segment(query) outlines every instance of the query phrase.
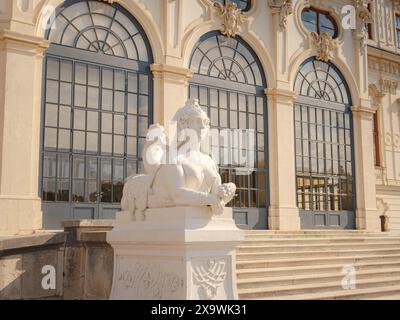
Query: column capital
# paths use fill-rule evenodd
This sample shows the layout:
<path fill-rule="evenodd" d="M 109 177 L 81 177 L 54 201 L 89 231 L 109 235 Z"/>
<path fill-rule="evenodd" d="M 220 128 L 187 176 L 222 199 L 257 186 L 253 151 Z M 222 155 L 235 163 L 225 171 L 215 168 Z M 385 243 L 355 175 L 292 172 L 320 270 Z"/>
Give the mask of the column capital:
<path fill-rule="evenodd" d="M 287 100 L 287 102 L 293 103 L 294 101 L 297 97 L 296 93 L 293 91 L 288 90 L 284 89 L 274 88 L 266 88 L 264 91 L 265 95 L 269 98 L 276 99 Z"/>
<path fill-rule="evenodd" d="M 358 113 L 366 115 L 371 115 L 375 114 L 375 113 L 377 109 L 372 107 L 360 106 L 353 106 L 352 105 L 351 110 L 354 113 Z"/>
<path fill-rule="evenodd" d="M 21 33 L 5 29 L 0 32 L 0 51 L 11 51 L 16 52 L 21 54 L 36 55 L 41 57 L 45 51 L 49 48 L 50 42 L 44 38 L 22 34 Z"/>
<path fill-rule="evenodd" d="M 174 82 L 188 84 L 188 81 L 193 77 L 193 73 L 190 69 L 164 64 L 152 64 L 151 66 L 151 70 L 155 78 L 157 78 L 167 80 Z"/>

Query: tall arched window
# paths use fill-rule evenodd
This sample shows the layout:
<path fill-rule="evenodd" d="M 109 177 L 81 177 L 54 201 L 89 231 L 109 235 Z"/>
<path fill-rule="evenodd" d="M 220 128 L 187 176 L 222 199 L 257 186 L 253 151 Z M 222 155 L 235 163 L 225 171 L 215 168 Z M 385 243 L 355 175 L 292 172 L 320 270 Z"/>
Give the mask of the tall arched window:
<path fill-rule="evenodd" d="M 340 72 L 333 64 L 319 61 L 313 57 L 304 62 L 299 71 L 295 81 L 295 91 L 298 95 L 295 105 L 296 168 L 297 176 L 297 202 L 300 209 L 302 228 L 328 228 L 353 229 L 355 225 L 355 206 L 353 148 L 351 98 L 344 78 Z"/>
<path fill-rule="evenodd" d="M 218 32 L 210 32 L 202 37 L 192 52 L 190 69 L 195 73 L 190 83 L 190 97 L 199 98 L 200 104 L 208 114 L 213 128 L 224 129 L 253 129 L 255 134 L 255 169 L 249 174 L 244 174 L 233 161 L 226 161 L 226 157 L 233 159 L 234 155 L 223 153 L 227 150 L 221 150 L 219 159 L 221 160 L 220 171 L 224 182 L 233 181 L 238 187 L 238 193 L 233 203 L 237 223 L 245 228 L 256 228 L 265 229 L 267 225 L 267 170 L 268 166 L 267 147 L 267 105 L 264 92 L 266 85 L 263 69 L 255 53 L 240 37 L 230 38 L 223 36 Z M 241 151 L 232 149 L 232 153 Z"/>
<path fill-rule="evenodd" d="M 125 177 L 138 172 L 141 166 L 140 151 L 143 144 L 148 126 L 152 120 L 152 83 L 150 71 L 152 55 L 148 40 L 143 30 L 136 20 L 123 8 L 117 4 L 110 5 L 99 1 L 72 1 L 66 1 L 57 10 L 55 19 L 46 36 L 51 43 L 45 59 L 42 132 L 42 174 L 41 185 L 45 227 L 50 228 L 59 227 L 61 220 L 88 218 L 91 219 L 112 217 L 119 206 Z"/>

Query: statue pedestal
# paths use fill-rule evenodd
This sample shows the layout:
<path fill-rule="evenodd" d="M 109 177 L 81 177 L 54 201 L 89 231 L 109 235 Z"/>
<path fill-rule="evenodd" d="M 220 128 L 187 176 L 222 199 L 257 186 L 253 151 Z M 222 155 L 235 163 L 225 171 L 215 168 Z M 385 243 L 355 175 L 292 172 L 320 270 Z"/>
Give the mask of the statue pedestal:
<path fill-rule="evenodd" d="M 177 207 L 173 208 L 148 209 L 146 213 L 146 221 L 139 221 L 142 217 L 136 217 L 137 221 L 133 221 L 131 213 L 122 212 L 118 213 L 114 229 L 107 234 L 107 240 L 112 246 L 114 250 L 114 267 L 113 284 L 110 299 L 149 300 L 191 300 L 206 299 L 229 300 L 237 299 L 235 247 L 244 239 L 244 233 L 237 228 L 232 217 L 232 209 L 226 208 L 222 216 L 212 216 L 210 208 L 190 207 Z"/>

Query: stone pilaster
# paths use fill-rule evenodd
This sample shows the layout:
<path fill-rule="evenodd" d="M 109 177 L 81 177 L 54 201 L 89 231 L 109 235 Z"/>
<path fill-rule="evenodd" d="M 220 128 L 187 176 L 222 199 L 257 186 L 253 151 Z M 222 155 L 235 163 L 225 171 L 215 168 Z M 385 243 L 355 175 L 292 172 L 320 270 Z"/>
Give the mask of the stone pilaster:
<path fill-rule="evenodd" d="M 153 64 L 151 68 L 154 78 L 154 122 L 157 123 L 164 124 L 167 128 L 169 122 L 179 107 L 184 106 L 188 97 L 188 83 L 193 75 L 189 69 L 163 64 Z"/>
<path fill-rule="evenodd" d="M 352 107 L 354 126 L 354 132 L 356 180 L 357 209 L 356 212 L 356 223 L 357 229 L 372 231 L 380 231 L 380 221 L 376 205 L 376 183 L 373 153 L 372 119 L 375 109 L 368 107 L 358 107 Z"/>
<path fill-rule="evenodd" d="M 295 188 L 296 184 L 295 159 L 294 134 L 294 109 L 293 105 L 295 97 L 294 92 L 280 89 L 268 89 L 266 92 L 269 102 L 268 106 L 269 136 L 269 161 L 270 191 L 269 229 L 278 230 L 300 230 L 300 224 L 299 211 L 296 204 L 296 192 Z"/>
<path fill-rule="evenodd" d="M 42 228 L 42 220 L 41 201 L 38 195 L 39 183 L 38 184 L 39 168 L 40 140 L 41 92 L 43 52 L 48 48 L 48 42 L 41 38 L 29 36 L 3 29 L 0 33 L 0 234 L 7 234 L 28 233 Z"/>

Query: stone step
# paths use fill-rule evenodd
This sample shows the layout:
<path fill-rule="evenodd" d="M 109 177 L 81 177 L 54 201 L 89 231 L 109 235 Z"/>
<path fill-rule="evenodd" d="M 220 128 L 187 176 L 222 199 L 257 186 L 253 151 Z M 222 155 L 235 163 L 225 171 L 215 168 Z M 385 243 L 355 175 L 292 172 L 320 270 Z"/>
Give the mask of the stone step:
<path fill-rule="evenodd" d="M 282 276 L 246 279 L 240 279 L 237 281 L 238 289 L 248 289 L 285 286 L 295 285 L 320 284 L 332 282 L 341 283 L 346 274 L 340 272 L 331 272 L 329 273 L 323 273 L 311 275 L 302 275 Z M 389 277 L 400 277 L 400 268 L 384 269 L 385 268 L 379 270 L 361 271 L 357 271 L 355 275 L 356 284 L 360 280 L 367 279 L 371 280 Z"/>
<path fill-rule="evenodd" d="M 396 249 L 369 249 L 347 250 L 332 250 L 329 248 L 324 251 L 310 251 L 288 252 L 262 252 L 261 250 L 258 252 L 244 253 L 238 252 L 236 256 L 237 261 L 250 260 L 267 260 L 293 258 L 305 258 L 310 257 L 316 258 L 339 257 L 371 256 L 378 255 L 389 255 L 400 254 L 400 246 Z"/>
<path fill-rule="evenodd" d="M 244 233 L 246 239 L 251 238 L 271 238 L 275 239 L 284 238 L 306 238 L 310 237 L 321 238 L 321 239 L 326 238 L 338 237 L 347 238 L 360 238 L 379 237 L 381 238 L 400 237 L 400 233 L 391 233 L 387 232 L 383 233 L 360 232 L 358 231 L 354 232 L 334 231 L 320 231 L 304 233 L 298 232 L 290 232 L 272 233 L 268 231 L 248 231 Z"/>
<path fill-rule="evenodd" d="M 399 290 L 399 294 L 391 295 L 393 296 L 389 295 L 389 296 L 386 295 L 374 298 L 372 299 L 375 300 L 400 300 L 400 292 Z M 359 300 L 369 300 L 368 297 L 366 298 L 362 298 Z"/>
<path fill-rule="evenodd" d="M 261 244 L 270 244 L 274 243 L 278 245 L 279 244 L 311 244 L 316 243 L 321 244 L 344 243 L 385 243 L 396 242 L 400 243 L 400 237 L 353 237 L 355 238 L 347 237 L 329 237 L 325 238 L 311 237 L 289 238 L 272 238 L 260 236 L 260 237 L 256 236 L 251 238 L 247 237 L 243 243 L 247 245 L 250 244 L 260 243 Z"/>
<path fill-rule="evenodd" d="M 254 300 L 377 300 L 382 299 L 386 300 L 392 297 L 397 301 L 396 297 L 400 297 L 400 285 L 391 285 L 389 286 L 350 290 L 345 290 L 333 291 L 325 293 L 320 293 L 322 292 L 315 293 L 292 295 L 285 295 L 273 297 L 263 298 L 254 298 Z"/>
<path fill-rule="evenodd" d="M 237 247 L 236 252 L 239 253 L 266 252 L 290 252 L 313 251 L 323 251 L 339 249 L 393 249 L 400 248 L 400 242 L 376 243 L 377 242 L 369 243 L 334 243 L 329 245 L 323 244 L 295 244 L 285 245 L 265 244 L 261 244 L 257 243 L 248 244 L 246 243 Z"/>
<path fill-rule="evenodd" d="M 254 299 L 278 297 L 294 295 L 321 293 L 322 298 L 317 299 L 323 299 L 323 292 L 329 296 L 333 292 L 347 291 L 342 288 L 341 281 L 334 281 L 332 282 L 321 283 L 294 285 L 278 286 L 244 289 L 239 289 L 238 291 L 240 299 Z M 371 279 L 363 279 L 357 281 L 356 286 L 358 289 L 379 288 L 379 287 L 400 286 L 400 276 L 395 277 L 386 277 Z M 334 294 L 333 298 L 337 296 Z"/>
<path fill-rule="evenodd" d="M 316 259 L 314 258 L 305 258 L 283 259 L 255 260 L 243 260 L 237 261 L 237 269 L 253 268 L 263 268 L 305 266 L 321 265 L 338 264 L 351 264 L 373 262 L 391 262 L 395 261 L 397 262 L 400 258 L 400 254 L 387 254 L 383 255 L 363 256 L 353 256 L 343 257 L 324 257 Z"/>
<path fill-rule="evenodd" d="M 294 275 L 305 275 L 303 276 L 312 275 L 316 276 L 325 273 L 333 273 L 342 272 L 344 265 L 342 264 L 333 264 L 331 265 L 319 265 L 287 267 L 268 268 L 240 269 L 237 270 L 237 279 L 249 279 L 269 277 L 289 276 Z M 400 271 L 400 258 L 398 261 L 388 262 L 366 263 L 360 263 L 354 264 L 354 267 L 358 273 L 358 271 L 383 270 L 387 269 L 398 268 Z"/>

